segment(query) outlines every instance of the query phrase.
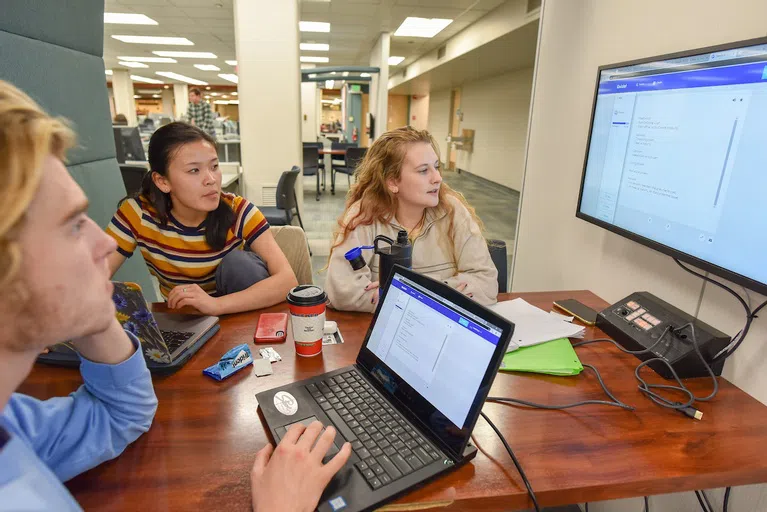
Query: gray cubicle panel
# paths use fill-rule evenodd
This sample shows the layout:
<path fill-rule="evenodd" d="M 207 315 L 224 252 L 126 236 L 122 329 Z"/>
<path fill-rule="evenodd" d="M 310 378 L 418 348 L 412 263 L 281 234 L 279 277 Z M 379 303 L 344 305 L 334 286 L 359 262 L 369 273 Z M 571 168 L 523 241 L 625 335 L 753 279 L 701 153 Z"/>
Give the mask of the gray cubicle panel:
<path fill-rule="evenodd" d="M 90 203 L 89 214 L 102 228 L 107 225 L 125 192 L 115 153 L 103 60 L 103 0 L 74 0 L 63 2 L 44 0 L 2 0 L 2 14 L 0 18 L 0 79 L 8 81 L 26 92 L 50 114 L 67 118 L 78 135 L 78 146 L 68 153 L 68 169 L 73 177 L 86 193 Z M 138 250 L 114 277 L 118 280 L 131 281 L 140 283 L 150 301 L 157 298 L 145 263 Z"/>

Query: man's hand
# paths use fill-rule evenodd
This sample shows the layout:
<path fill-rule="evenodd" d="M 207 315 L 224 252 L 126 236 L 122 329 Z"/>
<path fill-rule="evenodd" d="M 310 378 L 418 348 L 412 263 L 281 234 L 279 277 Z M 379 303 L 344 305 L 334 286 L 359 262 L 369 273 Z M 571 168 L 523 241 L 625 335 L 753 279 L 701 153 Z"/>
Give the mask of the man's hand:
<path fill-rule="evenodd" d="M 218 316 L 218 303 L 217 298 L 211 296 L 196 284 L 184 285 L 174 287 L 169 294 L 167 304 L 168 308 L 173 309 L 179 309 L 185 306 L 191 306 L 206 315 Z"/>
<path fill-rule="evenodd" d="M 118 364 L 128 359 L 136 350 L 130 339 L 115 317 L 113 318 L 108 327 L 103 331 L 71 341 L 77 352 L 87 359 L 94 362 L 108 364 Z"/>
<path fill-rule="evenodd" d="M 317 506 L 320 496 L 331 479 L 343 466 L 351 455 L 351 445 L 346 442 L 340 451 L 324 466 L 321 461 L 331 446 L 336 435 L 335 429 L 330 425 L 320 437 L 323 426 L 318 420 L 307 427 L 299 423 L 290 427 L 275 450 L 269 443 L 257 453 L 251 475 L 253 508 L 255 512 L 313 512 Z"/>

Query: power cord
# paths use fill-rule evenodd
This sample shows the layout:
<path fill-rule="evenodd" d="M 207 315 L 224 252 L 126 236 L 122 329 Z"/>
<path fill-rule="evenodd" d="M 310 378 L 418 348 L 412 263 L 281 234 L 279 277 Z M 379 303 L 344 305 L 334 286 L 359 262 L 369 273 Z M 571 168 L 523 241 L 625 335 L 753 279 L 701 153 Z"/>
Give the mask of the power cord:
<path fill-rule="evenodd" d="M 727 487 L 725 491 L 724 497 L 723 500 L 723 512 L 728 512 L 728 505 L 731 489 L 731 487 Z"/>
<path fill-rule="evenodd" d="M 718 382 L 713 371 L 700 350 L 694 326 L 691 322 L 673 330 L 670 326 L 665 329 L 653 345 L 644 349 L 635 351 L 626 349 L 610 338 L 602 338 L 574 343 L 574 348 L 594 343 L 603 342 L 611 343 L 621 351 L 628 354 L 637 355 L 650 352 L 663 341 L 670 332 L 678 333 L 688 327 L 690 328 L 693 347 L 713 381 L 713 392 L 706 397 L 698 398 L 684 385 L 676 372 L 669 362 L 662 358 L 651 358 L 640 363 L 635 369 L 635 377 L 639 383 L 638 389 L 655 403 L 660 406 L 676 410 L 690 417 L 698 420 L 702 418 L 702 413 L 692 406 L 697 401 L 709 401 L 718 393 Z M 663 384 L 648 384 L 640 375 L 641 369 L 653 362 L 660 362 L 668 367 L 678 386 Z M 653 390 L 662 390 L 672 391 L 683 393 L 687 398 L 684 403 L 667 399 Z"/>
<path fill-rule="evenodd" d="M 712 363 L 717 363 L 730 357 L 737 349 L 741 344 L 747 335 L 753 320 L 757 318 L 757 313 L 767 305 L 767 300 L 752 311 L 746 302 L 737 292 L 720 282 L 710 278 L 705 275 L 695 271 L 680 262 L 677 258 L 673 258 L 676 264 L 687 272 L 700 278 L 726 291 L 735 297 L 743 307 L 746 313 L 746 322 L 743 328 L 734 336 L 732 341 L 729 346 L 724 349 L 713 358 Z"/>
<path fill-rule="evenodd" d="M 540 508 L 536 496 L 526 475 L 519 462 L 505 438 L 496 426 L 487 416 L 484 412 L 480 411 L 481 415 L 500 439 L 510 456 L 519 473 L 522 478 L 528 493 L 533 503 L 536 512 L 540 512 Z"/>
<path fill-rule="evenodd" d="M 553 405 L 541 404 L 524 400 L 506 397 L 501 397 L 491 396 L 486 399 L 487 402 L 492 402 L 507 403 L 515 405 L 548 410 L 561 410 L 588 405 L 602 405 L 618 407 L 624 409 L 633 411 L 635 408 L 622 402 L 613 395 L 606 386 L 597 368 L 588 364 L 583 364 L 583 367 L 591 370 L 596 374 L 598 381 L 605 393 L 612 401 L 596 400 L 587 400 L 561 405 Z"/>
<path fill-rule="evenodd" d="M 705 491 L 700 491 L 696 490 L 694 491 L 703 512 L 713 512 L 713 508 L 712 508 L 704 492 Z"/>

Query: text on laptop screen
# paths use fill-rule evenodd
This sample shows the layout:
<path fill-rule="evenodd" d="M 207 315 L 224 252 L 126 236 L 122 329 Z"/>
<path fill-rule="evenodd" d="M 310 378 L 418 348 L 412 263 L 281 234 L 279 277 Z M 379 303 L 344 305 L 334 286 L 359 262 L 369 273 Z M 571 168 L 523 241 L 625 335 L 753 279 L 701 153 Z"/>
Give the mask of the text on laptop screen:
<path fill-rule="evenodd" d="M 435 295 L 404 277 L 395 274 L 369 338 L 367 348 L 458 427 L 463 426 L 502 333 L 501 329 L 488 323 L 457 306 Z"/>
<path fill-rule="evenodd" d="M 767 268 L 762 259 L 767 250 L 767 202 L 763 197 L 767 184 L 767 43 L 718 51 L 703 51 L 682 57 L 601 69 L 593 114 L 592 127 L 578 212 L 584 218 L 642 242 L 677 257 L 691 256 L 716 267 L 708 269 L 719 274 L 723 271 L 738 274 L 751 281 L 751 285 L 767 284 Z"/>

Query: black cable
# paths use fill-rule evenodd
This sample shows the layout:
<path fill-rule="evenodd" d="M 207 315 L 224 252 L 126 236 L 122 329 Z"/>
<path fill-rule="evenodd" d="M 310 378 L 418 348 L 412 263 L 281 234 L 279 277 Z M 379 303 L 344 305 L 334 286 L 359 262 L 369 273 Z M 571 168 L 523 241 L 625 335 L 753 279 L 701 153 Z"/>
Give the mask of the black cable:
<path fill-rule="evenodd" d="M 744 299 L 735 291 L 722 283 L 689 268 L 683 264 L 678 259 L 674 258 L 673 259 L 677 265 L 687 272 L 700 278 L 707 282 L 709 282 L 733 295 L 743 307 L 746 313 L 746 322 L 744 327 L 740 332 L 740 336 L 736 335 L 733 339 L 733 343 L 723 351 L 716 355 L 712 361 L 713 364 L 717 363 L 730 357 L 741 344 L 747 335 L 753 320 L 757 317 L 757 313 L 767 305 L 767 300 L 752 311 Z"/>
<path fill-rule="evenodd" d="M 541 510 L 534 492 L 528 479 L 524 471 L 505 438 L 491 420 L 487 416 L 484 412 L 480 411 L 481 415 L 499 437 L 510 456 L 519 473 L 522 478 L 528 493 L 533 503 L 536 512 L 540 512 Z"/>
<path fill-rule="evenodd" d="M 718 383 L 716 376 L 700 350 L 698 343 L 694 325 L 691 322 L 675 329 L 675 332 L 679 332 L 688 326 L 691 331 L 691 337 L 693 348 L 709 374 L 714 384 L 712 393 L 705 397 L 696 398 L 681 381 L 673 367 L 664 358 L 653 358 L 642 362 L 635 370 L 635 376 L 640 383 L 638 388 L 654 402 L 661 406 L 674 409 L 684 409 L 691 406 L 697 401 L 708 401 L 714 398 L 718 392 Z M 668 367 L 679 386 L 673 386 L 661 384 L 648 384 L 643 380 L 639 374 L 641 368 L 655 361 L 661 361 Z M 652 389 L 663 389 L 685 393 L 688 397 L 688 401 L 682 404 L 678 402 L 673 402 L 658 394 L 652 391 Z"/>
<path fill-rule="evenodd" d="M 585 512 L 589 512 L 589 504 L 587 501 L 585 504 Z"/>
<path fill-rule="evenodd" d="M 486 401 L 491 402 L 509 403 L 533 408 L 537 408 L 549 410 L 562 410 L 570 408 L 588 405 L 602 405 L 613 406 L 628 410 L 635 410 L 635 408 L 620 401 L 612 394 L 606 386 L 598 370 L 594 366 L 584 363 L 582 367 L 588 368 L 594 372 L 603 390 L 613 401 L 593 400 L 588 400 L 580 401 L 568 404 L 558 405 L 551 405 L 541 404 L 524 400 L 506 397 L 500 397 L 492 396 L 487 398 Z"/>
<path fill-rule="evenodd" d="M 723 512 L 727 512 L 728 510 L 728 505 L 731 489 L 731 487 L 727 487 L 725 491 L 724 497 L 723 500 Z"/>
<path fill-rule="evenodd" d="M 703 511 L 704 512 L 713 512 L 713 511 L 707 508 L 701 496 L 700 491 L 696 490 L 694 492 Z"/>
<path fill-rule="evenodd" d="M 644 503 L 645 507 L 644 512 L 649 512 L 649 498 L 648 496 L 644 496 Z"/>
<path fill-rule="evenodd" d="M 699 419 L 697 410 L 688 410 L 697 401 L 709 401 L 718 393 L 718 382 L 713 371 L 700 350 L 695 332 L 695 326 L 690 322 L 672 331 L 679 332 L 688 326 L 691 330 L 693 347 L 714 382 L 714 390 L 707 397 L 699 398 L 695 397 L 683 383 L 674 369 L 666 359 L 660 358 L 651 358 L 640 363 L 635 369 L 635 378 L 639 381 L 638 389 L 655 403 L 661 406 L 682 411 L 689 416 Z M 678 386 L 662 384 L 648 384 L 640 375 L 640 369 L 654 362 L 660 362 L 668 367 Z M 611 343 L 622 352 L 635 355 L 651 352 L 672 330 L 672 326 L 667 326 L 654 344 L 647 348 L 634 351 L 626 349 L 610 338 L 602 338 L 578 342 L 573 344 L 574 348 L 594 343 L 603 342 Z M 684 393 L 688 399 L 684 403 L 667 399 L 652 390 L 661 389 Z M 617 402 L 622 403 L 615 399 L 603 386 L 607 394 Z"/>
<path fill-rule="evenodd" d="M 704 490 L 699 491 L 701 492 L 704 502 L 705 500 L 706 505 L 711 512 L 713 512 L 713 508 Z"/>

